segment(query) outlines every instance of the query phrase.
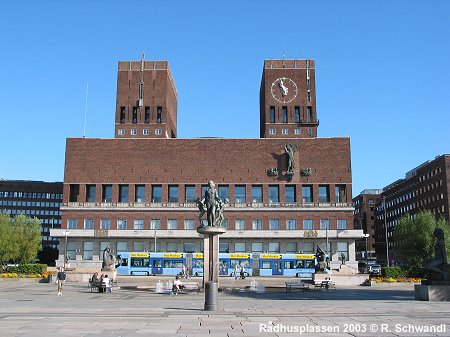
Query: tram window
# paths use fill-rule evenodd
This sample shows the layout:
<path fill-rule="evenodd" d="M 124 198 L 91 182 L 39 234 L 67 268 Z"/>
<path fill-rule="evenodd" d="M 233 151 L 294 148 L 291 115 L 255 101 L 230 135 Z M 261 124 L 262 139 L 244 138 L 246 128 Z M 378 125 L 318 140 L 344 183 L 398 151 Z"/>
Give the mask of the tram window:
<path fill-rule="evenodd" d="M 154 267 L 157 268 L 161 268 L 161 260 L 154 260 Z"/>
<path fill-rule="evenodd" d="M 240 266 L 240 262 L 241 261 L 232 259 L 231 261 L 230 259 L 230 263 L 233 268 L 235 266 L 233 265 L 237 265 Z"/>
<path fill-rule="evenodd" d="M 294 266 L 293 261 L 284 261 L 284 269 L 294 269 Z"/>
<path fill-rule="evenodd" d="M 198 268 L 202 268 L 204 265 L 204 264 L 203 260 L 194 260 L 193 265 L 194 263 L 194 267 Z"/>
<path fill-rule="evenodd" d="M 150 265 L 149 258 L 144 258 L 143 260 L 144 266 L 148 267 Z"/>
<path fill-rule="evenodd" d="M 121 265 L 124 266 L 128 266 L 128 259 L 126 258 L 122 258 L 121 261 Z"/>
<path fill-rule="evenodd" d="M 149 265 L 148 258 L 145 259 L 141 257 L 138 258 L 134 257 L 132 258 L 131 259 L 131 265 L 134 267 L 140 267 L 147 266 Z"/>
<path fill-rule="evenodd" d="M 172 261 L 170 260 L 164 260 L 164 268 L 172 268 Z"/>
<path fill-rule="evenodd" d="M 263 261 L 262 264 L 262 269 L 271 269 L 271 265 L 270 261 Z"/>
<path fill-rule="evenodd" d="M 181 260 L 175 260 L 174 263 L 174 267 L 177 268 L 182 268 L 183 264 L 183 261 Z"/>
<path fill-rule="evenodd" d="M 307 260 L 305 261 L 306 263 L 306 268 L 314 268 L 315 266 L 315 264 L 314 260 Z"/>
<path fill-rule="evenodd" d="M 296 268 L 303 268 L 303 260 L 297 260 L 296 263 Z"/>

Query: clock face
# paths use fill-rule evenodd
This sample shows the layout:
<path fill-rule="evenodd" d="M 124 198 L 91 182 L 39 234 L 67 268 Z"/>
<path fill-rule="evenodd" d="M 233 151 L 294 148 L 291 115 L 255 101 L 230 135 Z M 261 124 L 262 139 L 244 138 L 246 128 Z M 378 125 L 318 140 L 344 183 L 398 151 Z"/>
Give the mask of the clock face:
<path fill-rule="evenodd" d="M 288 103 L 295 99 L 298 93 L 298 89 L 296 83 L 292 79 L 285 77 L 276 79 L 272 84 L 271 89 L 272 96 L 279 102 L 282 103 Z"/>

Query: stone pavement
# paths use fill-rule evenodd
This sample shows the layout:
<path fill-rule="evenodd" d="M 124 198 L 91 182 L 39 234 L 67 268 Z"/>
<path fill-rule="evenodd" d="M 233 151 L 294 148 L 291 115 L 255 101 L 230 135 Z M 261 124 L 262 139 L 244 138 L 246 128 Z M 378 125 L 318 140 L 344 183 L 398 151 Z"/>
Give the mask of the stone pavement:
<path fill-rule="evenodd" d="M 62 296 L 57 296 L 56 285 L 8 281 L 0 283 L 0 336 L 83 336 L 87 337 L 102 336 L 225 336 L 229 337 L 242 336 L 350 336 L 450 336 L 450 304 L 441 302 L 415 302 L 413 287 L 372 288 L 368 287 L 340 288 L 328 291 L 302 291 L 290 293 L 280 292 L 257 293 L 235 288 L 219 293 L 219 312 L 203 312 L 204 293 L 180 294 L 176 296 L 165 294 L 156 294 L 147 290 L 118 289 L 111 293 L 91 293 L 87 284 L 67 283 Z"/>

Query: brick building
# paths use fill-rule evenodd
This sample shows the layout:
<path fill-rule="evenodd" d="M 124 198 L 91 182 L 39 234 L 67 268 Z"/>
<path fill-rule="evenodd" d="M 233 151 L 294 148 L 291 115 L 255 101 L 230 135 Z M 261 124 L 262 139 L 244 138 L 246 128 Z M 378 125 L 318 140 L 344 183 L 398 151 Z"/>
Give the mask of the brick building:
<path fill-rule="evenodd" d="M 226 208 L 224 225 L 229 230 L 221 237 L 220 252 L 285 253 L 314 253 L 318 244 L 331 255 L 331 263 L 335 266 L 341 264 L 340 257 L 344 256 L 349 266 L 355 266 L 355 238 L 362 238 L 362 231 L 353 229 L 352 185 L 349 138 L 317 138 L 318 119 L 316 110 L 315 69 L 313 60 L 265 60 L 260 92 L 260 139 L 177 138 L 177 92 L 167 61 L 142 61 L 136 62 L 119 62 L 118 73 L 115 139 L 95 139 L 75 138 L 67 139 L 64 184 L 62 229 L 52 231 L 52 236 L 67 237 L 67 246 L 60 249 L 60 264 L 67 249 L 71 266 L 99 266 L 103 249 L 109 245 L 114 252 L 133 251 L 202 252 L 202 239 L 195 229 L 200 225 L 195 200 L 203 194 L 209 180 L 214 180 L 221 198 L 228 198 L 230 202 Z"/>
<path fill-rule="evenodd" d="M 382 189 L 365 189 L 360 194 L 353 198 L 354 214 L 354 229 L 362 229 L 365 237 L 356 241 L 356 259 L 360 261 L 369 262 L 376 260 L 375 249 L 375 203 L 379 200 Z"/>
<path fill-rule="evenodd" d="M 395 243 L 393 239 L 395 226 L 399 221 L 402 216 L 415 214 L 422 210 L 430 210 L 437 218 L 442 217 L 447 221 L 450 221 L 449 214 L 450 200 L 449 196 L 450 186 L 450 155 L 444 154 L 432 160 L 427 161 L 406 173 L 405 178 L 396 181 L 384 188 L 376 205 L 375 210 L 375 249 L 378 260 L 386 263 L 386 240 L 388 244 L 389 258 L 390 263 L 395 262 L 395 258 L 393 250 Z"/>

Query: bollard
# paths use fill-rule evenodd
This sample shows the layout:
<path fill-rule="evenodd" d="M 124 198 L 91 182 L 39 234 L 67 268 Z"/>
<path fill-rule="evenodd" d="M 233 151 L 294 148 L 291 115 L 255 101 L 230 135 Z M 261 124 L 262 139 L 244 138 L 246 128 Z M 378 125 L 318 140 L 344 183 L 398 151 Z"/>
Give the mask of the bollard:
<path fill-rule="evenodd" d="M 207 311 L 214 311 L 218 310 L 218 282 L 209 281 L 205 283 L 205 301 L 204 310 Z"/>

